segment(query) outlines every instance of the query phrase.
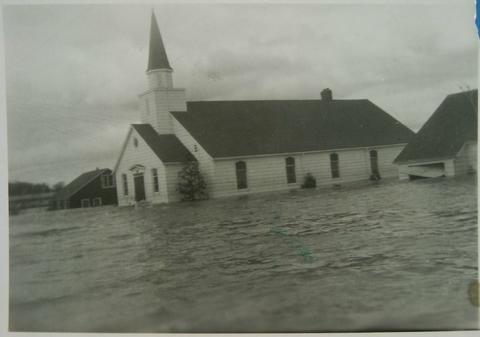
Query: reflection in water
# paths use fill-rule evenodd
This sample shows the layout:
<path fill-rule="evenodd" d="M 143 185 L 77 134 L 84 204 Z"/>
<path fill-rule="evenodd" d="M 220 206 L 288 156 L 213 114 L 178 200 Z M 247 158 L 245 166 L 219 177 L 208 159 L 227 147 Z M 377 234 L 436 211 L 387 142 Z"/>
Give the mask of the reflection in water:
<path fill-rule="evenodd" d="M 468 299 L 469 286 L 477 274 L 477 221 L 475 176 L 457 179 L 424 180 L 406 183 L 394 182 L 347 188 L 306 191 L 153 207 L 139 210 L 112 207 L 28 214 L 12 217 L 10 225 L 10 329 L 40 331 L 237 332 L 260 331 L 264 332 L 441 329 L 477 329 L 477 309 Z"/>

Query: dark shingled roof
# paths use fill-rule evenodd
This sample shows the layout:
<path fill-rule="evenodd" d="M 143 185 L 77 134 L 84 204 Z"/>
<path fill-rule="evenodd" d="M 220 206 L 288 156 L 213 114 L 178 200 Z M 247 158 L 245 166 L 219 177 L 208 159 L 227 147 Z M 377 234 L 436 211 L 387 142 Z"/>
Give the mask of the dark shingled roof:
<path fill-rule="evenodd" d="M 159 135 L 150 124 L 132 124 L 133 127 L 138 133 L 141 136 L 162 162 L 166 163 L 190 161 L 195 159 L 191 153 L 187 149 L 178 139 L 174 134 Z"/>
<path fill-rule="evenodd" d="M 95 179 L 102 174 L 107 172 L 111 173 L 111 170 L 106 168 L 104 169 L 97 169 L 92 171 L 86 172 L 80 175 L 58 192 L 55 194 L 54 198 L 58 200 L 65 200 L 70 198 L 84 187 Z"/>
<path fill-rule="evenodd" d="M 330 101 L 314 100 L 260 100 L 258 101 L 217 101 L 187 102 L 187 112 L 172 112 L 173 116 L 181 123 L 212 157 L 225 157 L 300 152 L 408 143 L 414 133 L 405 126 L 368 100 L 334 100 Z"/>
<path fill-rule="evenodd" d="M 149 53 L 148 66 L 147 70 L 162 69 L 171 69 L 164 46 L 158 26 L 154 13 L 152 12 L 151 20 L 150 37 Z"/>
<path fill-rule="evenodd" d="M 395 160 L 396 163 L 402 163 L 420 161 L 427 161 L 451 158 L 455 156 L 466 141 L 477 141 L 477 90 L 470 91 L 457 93 L 447 96 L 433 114 Z"/>

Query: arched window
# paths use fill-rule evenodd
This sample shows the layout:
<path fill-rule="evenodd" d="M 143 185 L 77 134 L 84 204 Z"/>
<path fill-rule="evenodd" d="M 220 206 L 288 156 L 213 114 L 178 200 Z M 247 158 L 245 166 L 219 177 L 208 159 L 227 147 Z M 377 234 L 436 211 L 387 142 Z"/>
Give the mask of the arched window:
<path fill-rule="evenodd" d="M 295 162 L 295 158 L 291 157 L 289 157 L 285 159 L 286 170 L 287 182 L 288 184 L 297 182 L 296 181 Z"/>
<path fill-rule="evenodd" d="M 133 139 L 133 141 L 134 147 L 138 147 L 138 140 L 135 136 Z"/>
<path fill-rule="evenodd" d="M 240 161 L 236 163 L 236 168 L 237 188 L 239 189 L 243 189 L 247 188 L 248 184 L 247 183 L 247 169 L 246 164 L 244 161 Z"/>
<path fill-rule="evenodd" d="M 338 154 L 334 153 L 331 153 L 333 154 L 330 154 L 330 158 L 331 174 L 332 178 L 336 178 L 340 177 L 339 164 L 339 158 Z"/>
<path fill-rule="evenodd" d="M 370 160 L 371 172 L 375 177 L 379 177 L 378 157 L 378 154 L 376 150 L 371 150 L 370 152 L 369 150 Z"/>

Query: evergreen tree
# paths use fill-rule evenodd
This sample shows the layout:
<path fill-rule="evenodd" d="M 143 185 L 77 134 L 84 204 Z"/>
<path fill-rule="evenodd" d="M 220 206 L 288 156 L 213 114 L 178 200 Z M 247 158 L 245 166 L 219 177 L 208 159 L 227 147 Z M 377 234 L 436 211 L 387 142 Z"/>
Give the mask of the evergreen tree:
<path fill-rule="evenodd" d="M 180 194 L 182 194 L 182 201 L 190 201 L 207 199 L 208 197 L 206 190 L 206 184 L 201 173 L 200 172 L 198 162 L 194 161 L 190 161 L 186 163 L 186 164 L 178 174 L 178 182 L 177 189 Z"/>

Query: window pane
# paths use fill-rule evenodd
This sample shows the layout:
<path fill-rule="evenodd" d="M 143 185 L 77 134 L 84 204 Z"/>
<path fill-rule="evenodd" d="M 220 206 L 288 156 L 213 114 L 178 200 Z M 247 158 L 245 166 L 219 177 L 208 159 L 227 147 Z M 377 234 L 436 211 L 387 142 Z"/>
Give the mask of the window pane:
<path fill-rule="evenodd" d="M 237 184 L 237 188 L 239 189 L 243 189 L 247 188 L 247 178 L 246 163 L 242 161 L 236 163 L 236 170 Z"/>
<path fill-rule="evenodd" d="M 103 188 L 109 188 L 114 186 L 114 184 L 113 175 L 109 174 L 105 174 L 101 176 L 102 189 Z"/>
<path fill-rule="evenodd" d="M 296 181 L 295 163 L 295 159 L 291 157 L 287 157 L 285 161 L 286 163 L 286 167 L 287 183 L 295 183 Z"/>
<path fill-rule="evenodd" d="M 153 168 L 155 169 L 152 169 L 152 174 L 153 188 L 154 192 L 158 192 L 159 191 L 159 187 L 158 174 L 157 169 Z"/>
<path fill-rule="evenodd" d="M 330 155 L 330 159 L 331 173 L 332 178 L 336 178 L 340 177 L 339 166 L 339 161 L 338 154 L 334 153 Z"/>
<path fill-rule="evenodd" d="M 246 168 L 246 163 L 242 161 L 238 162 L 237 161 L 236 166 L 237 170 L 245 170 Z"/>
<path fill-rule="evenodd" d="M 368 153 L 370 153 L 370 163 L 372 175 L 373 174 L 378 176 L 379 175 L 378 160 L 378 154 L 376 150 L 372 150 Z"/>
<path fill-rule="evenodd" d="M 296 181 L 295 167 L 293 166 L 289 167 L 287 167 L 287 182 L 290 183 L 295 183 Z"/>

